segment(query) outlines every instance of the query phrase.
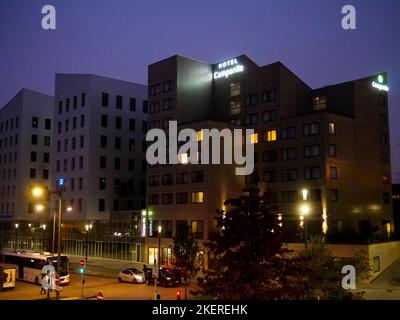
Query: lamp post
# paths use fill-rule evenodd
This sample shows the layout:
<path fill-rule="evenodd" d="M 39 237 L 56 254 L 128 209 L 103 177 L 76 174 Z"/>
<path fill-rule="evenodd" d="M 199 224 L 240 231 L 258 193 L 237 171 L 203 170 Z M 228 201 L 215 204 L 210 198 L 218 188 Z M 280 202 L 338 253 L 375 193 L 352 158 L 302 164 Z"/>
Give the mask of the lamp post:
<path fill-rule="evenodd" d="M 62 210 L 63 198 L 64 182 L 65 182 L 63 178 L 59 178 L 58 181 L 57 186 L 57 190 L 53 191 L 48 190 L 48 194 L 57 194 L 59 199 L 58 200 L 58 238 L 57 243 L 58 247 L 57 252 L 58 250 L 57 266 L 56 270 L 58 274 L 59 275 L 60 275 L 61 263 L 61 232 Z M 32 195 L 36 198 L 41 198 L 46 192 L 45 193 L 45 188 L 40 186 L 37 186 L 32 189 Z M 57 301 L 60 297 L 60 292 L 58 289 L 56 292 L 56 295 Z M 53 239 L 55 238 L 53 232 Z"/>
<path fill-rule="evenodd" d="M 15 245 L 15 251 L 19 250 L 18 249 L 18 230 L 19 224 L 17 223 L 15 223 L 16 234 Z"/>
<path fill-rule="evenodd" d="M 308 248 L 308 222 L 307 215 L 309 214 L 310 210 L 310 206 L 307 204 L 302 204 L 300 208 L 300 212 L 303 218 L 304 228 L 304 234 L 305 248 Z"/>
<path fill-rule="evenodd" d="M 85 225 L 86 233 L 86 238 L 85 255 L 85 261 L 88 262 L 88 236 L 89 230 L 91 230 L 93 226 L 92 224 L 87 224 Z"/>
<path fill-rule="evenodd" d="M 157 267 L 157 276 L 158 276 L 161 263 L 161 259 L 160 261 L 161 255 L 161 237 L 162 227 L 160 224 L 158 227 L 158 250 Z"/>

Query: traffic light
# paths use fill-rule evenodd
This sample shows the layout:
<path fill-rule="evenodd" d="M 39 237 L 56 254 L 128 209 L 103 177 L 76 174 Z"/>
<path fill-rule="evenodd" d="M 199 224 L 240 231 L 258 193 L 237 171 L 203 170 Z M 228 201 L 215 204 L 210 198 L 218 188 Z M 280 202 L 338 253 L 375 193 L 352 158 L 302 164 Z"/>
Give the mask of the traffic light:
<path fill-rule="evenodd" d="M 80 273 L 83 274 L 84 272 L 84 268 L 82 268 L 84 267 L 80 268 Z"/>
<path fill-rule="evenodd" d="M 181 300 L 181 294 L 180 290 L 177 290 L 176 293 L 176 298 L 177 300 Z"/>

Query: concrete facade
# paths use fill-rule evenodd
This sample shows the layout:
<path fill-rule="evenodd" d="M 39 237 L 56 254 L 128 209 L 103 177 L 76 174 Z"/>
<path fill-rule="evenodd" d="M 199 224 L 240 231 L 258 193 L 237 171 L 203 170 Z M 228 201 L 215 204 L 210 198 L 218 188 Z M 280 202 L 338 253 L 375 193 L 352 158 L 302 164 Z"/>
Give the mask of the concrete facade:
<path fill-rule="evenodd" d="M 53 97 L 48 95 L 27 89 L 23 89 L 0 110 L 0 216 L 0 220 L 10 220 L 17 221 L 21 220 L 38 221 L 48 219 L 41 214 L 36 213 L 29 196 L 29 190 L 32 185 L 39 184 L 49 187 L 51 176 L 50 168 L 53 119 Z"/>

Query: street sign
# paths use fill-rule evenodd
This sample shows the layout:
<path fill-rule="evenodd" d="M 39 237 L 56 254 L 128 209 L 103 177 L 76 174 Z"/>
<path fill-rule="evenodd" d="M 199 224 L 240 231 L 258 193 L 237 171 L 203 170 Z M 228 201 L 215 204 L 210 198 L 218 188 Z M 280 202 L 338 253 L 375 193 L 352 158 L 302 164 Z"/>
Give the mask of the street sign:
<path fill-rule="evenodd" d="M 59 181 L 59 186 L 64 186 L 64 178 L 60 178 Z"/>
<path fill-rule="evenodd" d="M 85 260 L 83 259 L 80 260 L 80 265 L 81 267 L 85 266 Z"/>
<path fill-rule="evenodd" d="M 98 292 L 96 298 L 97 296 L 97 300 L 104 300 L 104 293 L 101 291 Z"/>

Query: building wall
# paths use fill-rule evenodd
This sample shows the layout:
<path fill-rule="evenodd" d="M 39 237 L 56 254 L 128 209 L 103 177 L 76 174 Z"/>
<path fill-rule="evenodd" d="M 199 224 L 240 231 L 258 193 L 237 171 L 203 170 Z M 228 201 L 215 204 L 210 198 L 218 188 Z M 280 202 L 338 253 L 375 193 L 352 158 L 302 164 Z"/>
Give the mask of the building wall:
<path fill-rule="evenodd" d="M 27 89 L 23 89 L 0 110 L 0 137 L 2 141 L 0 151 L 2 158 L 0 168 L 0 218 L 8 218 L 18 220 L 48 220 L 44 213 L 38 213 L 34 212 L 32 204 L 29 209 L 29 203 L 32 203 L 29 193 L 30 185 L 40 184 L 49 187 L 51 176 L 49 163 L 44 160 L 45 153 L 51 162 L 51 140 L 53 124 L 52 115 L 53 97 Z M 45 126 L 46 119 L 50 126 L 47 130 Z M 7 138 L 7 148 L 5 142 Z M 36 142 L 31 140 L 36 138 Z M 10 143 L 12 138 L 12 146 Z"/>
<path fill-rule="evenodd" d="M 145 172 L 143 144 L 147 122 L 147 111 L 146 86 L 94 75 L 57 74 L 55 88 L 56 103 L 54 108 L 56 125 L 60 120 L 62 129 L 60 134 L 56 129 L 54 139 L 56 143 L 60 141 L 63 149 L 59 152 L 55 151 L 56 155 L 54 165 L 55 178 L 52 182 L 55 189 L 57 179 L 62 177 L 66 179 L 66 191 L 64 195 L 67 204 L 73 204 L 72 212 L 66 214 L 65 219 L 94 220 L 108 219 L 110 211 L 114 209 L 123 210 L 123 206 L 127 206 L 128 198 L 132 201 L 129 205 L 131 210 L 139 210 L 143 207 Z M 134 193 L 123 199 L 114 192 L 114 182 L 116 178 L 125 183 L 130 180 L 134 187 Z M 108 94 L 108 106 L 102 106 L 102 93 Z M 122 108 L 118 109 L 116 105 L 116 95 L 122 96 Z M 135 112 L 130 110 L 130 98 L 136 98 Z M 101 136 L 107 136 L 107 147 L 101 147 Z M 115 140 L 116 136 L 121 139 L 121 149 L 116 149 Z M 106 157 L 106 165 L 104 169 L 100 167 L 100 157 Z M 100 190 L 100 178 L 105 178 L 105 190 Z M 77 128 L 71 130 L 73 117 L 77 118 Z M 129 142 L 130 138 L 135 140 L 134 150 L 130 150 Z M 102 115 L 107 116 L 107 127 L 102 126 Z M 69 142 L 68 152 L 64 152 L 64 142 L 67 138 Z M 115 169 L 115 158 L 120 158 L 120 169 Z M 69 112 L 65 111 L 67 98 L 71 100 Z M 121 129 L 117 129 L 116 125 L 117 117 L 122 121 Z M 74 109 L 73 104 L 74 95 L 78 97 L 78 105 Z M 72 150 L 72 138 L 76 138 L 76 149 Z M 65 122 L 68 118 L 70 129 L 65 132 Z M 82 114 L 85 118 L 84 126 L 79 125 Z M 105 203 L 104 209 L 100 208 L 100 199 L 104 199 Z M 71 168 L 72 158 L 75 158 L 75 170 Z M 69 163 L 65 171 L 63 167 L 65 158 Z M 82 106 L 82 93 L 85 93 L 85 105 Z M 131 118 L 135 123 L 134 130 L 130 128 Z M 83 157 L 83 167 L 80 168 L 79 157 Z M 133 168 L 129 168 L 129 158 L 134 162 Z M 61 101 L 63 110 L 60 115 L 58 108 Z M 114 200 L 118 201 L 120 207 L 114 208 Z M 83 147 L 79 146 L 82 135 L 84 140 Z M 57 160 L 62 168 L 57 173 Z M 73 192 L 71 179 L 74 179 L 75 188 Z M 79 186 L 79 179 L 82 179 L 82 191 Z"/>

